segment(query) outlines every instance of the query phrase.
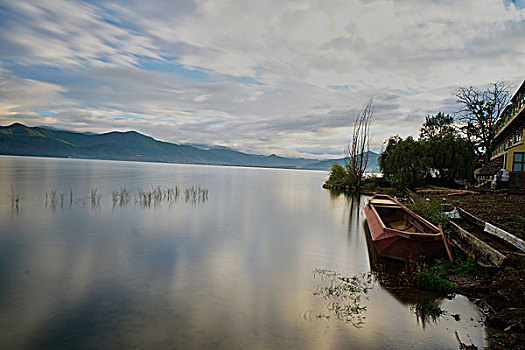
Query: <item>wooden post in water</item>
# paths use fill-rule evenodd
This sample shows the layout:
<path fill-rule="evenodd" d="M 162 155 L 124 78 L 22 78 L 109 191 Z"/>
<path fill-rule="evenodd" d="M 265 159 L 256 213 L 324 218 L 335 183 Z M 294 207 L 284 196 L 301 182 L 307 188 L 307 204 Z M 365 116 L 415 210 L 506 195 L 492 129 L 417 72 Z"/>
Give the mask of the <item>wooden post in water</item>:
<path fill-rule="evenodd" d="M 439 230 L 441 234 L 446 250 L 450 261 L 453 265 L 454 263 L 454 258 L 452 254 L 452 252 L 450 248 L 446 237 L 445 236 L 442 225 L 440 223 L 439 226 Z"/>

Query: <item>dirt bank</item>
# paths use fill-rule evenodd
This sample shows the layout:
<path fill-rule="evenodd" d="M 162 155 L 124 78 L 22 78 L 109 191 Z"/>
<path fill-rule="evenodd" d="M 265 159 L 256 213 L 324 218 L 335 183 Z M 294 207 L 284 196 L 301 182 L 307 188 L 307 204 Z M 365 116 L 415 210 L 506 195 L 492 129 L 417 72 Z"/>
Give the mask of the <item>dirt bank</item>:
<path fill-rule="evenodd" d="M 486 279 L 471 277 L 449 276 L 450 280 L 455 284 L 459 292 L 468 296 L 486 312 L 486 323 L 491 349 L 525 349 L 525 257 L 517 256 L 497 271 L 492 271 Z M 438 198 L 452 205 L 460 207 L 483 220 L 491 223 L 523 239 L 525 238 L 525 195 L 521 192 L 512 193 L 507 191 L 491 191 L 483 193 L 467 193 L 456 195 L 435 195 L 431 197 Z"/>
<path fill-rule="evenodd" d="M 516 259 L 497 271 L 490 273 L 488 278 L 466 277 L 449 274 L 448 279 L 454 283 L 458 292 L 467 296 L 485 312 L 487 332 L 489 339 L 490 349 L 525 349 L 525 258 L 521 257 Z"/>

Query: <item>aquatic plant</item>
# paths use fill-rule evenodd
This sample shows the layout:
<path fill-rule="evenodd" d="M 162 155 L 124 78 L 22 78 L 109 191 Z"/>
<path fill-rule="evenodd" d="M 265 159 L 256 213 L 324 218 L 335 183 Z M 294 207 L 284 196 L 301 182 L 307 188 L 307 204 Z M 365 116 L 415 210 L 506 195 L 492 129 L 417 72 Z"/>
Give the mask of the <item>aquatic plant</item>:
<path fill-rule="evenodd" d="M 182 188 L 178 185 L 165 187 L 157 186 L 152 186 L 148 191 L 138 187 L 135 197 L 135 202 L 144 207 L 157 206 L 164 202 L 171 205 L 180 199 L 184 199 L 188 203 L 195 204 L 205 202 L 208 198 L 209 190 L 198 185 L 196 185 L 185 188 Z M 69 193 L 59 193 L 58 189 L 55 188 L 44 193 L 45 197 L 45 205 L 51 204 L 54 210 L 59 203 L 62 208 L 69 196 L 69 205 L 73 206 L 73 190 L 69 187 Z M 128 190 L 124 185 L 117 190 L 111 191 L 111 197 L 114 208 L 117 204 L 122 207 L 128 204 L 133 195 L 133 191 Z M 85 203 L 89 200 L 92 208 L 99 208 L 102 195 L 97 187 L 91 187 L 88 197 L 78 199 L 78 203 Z M 7 193 L 9 197 L 13 207 L 18 206 L 19 198 L 12 187 L 11 191 Z"/>
<path fill-rule="evenodd" d="M 180 194 L 180 190 L 178 185 L 174 186 L 176 187 L 170 187 L 166 189 L 166 197 L 168 201 L 178 200 Z"/>
<path fill-rule="evenodd" d="M 122 206 L 126 205 L 129 201 L 130 194 L 129 193 L 125 187 L 121 187 L 118 191 L 112 191 L 112 195 L 113 207 L 115 207 L 117 203 L 122 207 Z"/>
<path fill-rule="evenodd" d="M 366 305 L 362 305 L 363 299 L 367 299 L 368 291 L 372 288 L 373 284 L 372 273 L 366 273 L 360 274 L 350 277 L 344 277 L 331 270 L 318 268 L 313 271 L 314 279 L 319 278 L 322 282 L 313 293 L 315 296 L 319 296 L 328 301 L 327 308 L 330 312 L 334 313 L 338 319 L 350 324 L 359 329 L 364 323 L 365 318 L 364 313 L 367 309 Z M 330 318 L 325 315 L 319 315 L 319 318 Z"/>
<path fill-rule="evenodd" d="M 90 195 L 91 207 L 93 208 L 100 207 L 100 199 L 102 195 L 99 193 L 97 188 L 96 187 L 92 187 L 90 191 Z"/>
<path fill-rule="evenodd" d="M 154 193 L 152 190 L 148 191 L 144 191 L 140 188 L 138 188 L 137 191 L 137 198 L 136 202 L 140 203 L 143 206 L 147 207 L 151 206 L 151 205 L 154 200 Z"/>
<path fill-rule="evenodd" d="M 19 195 L 15 193 L 14 187 L 12 186 L 10 186 L 11 191 L 8 194 L 8 195 L 10 198 L 11 203 L 11 207 L 16 207 L 18 210 L 19 199 Z"/>
<path fill-rule="evenodd" d="M 163 201 L 171 204 L 180 198 L 184 198 L 185 202 L 195 204 L 199 202 L 205 202 L 208 198 L 208 189 L 202 188 L 198 185 L 197 185 L 182 189 L 177 184 L 176 186 L 163 188 L 159 186 L 152 186 L 151 189 L 146 191 L 141 188 L 137 188 L 136 202 L 143 206 L 148 207 L 152 205 L 158 205 Z"/>
<path fill-rule="evenodd" d="M 48 202 L 48 198 L 52 205 L 55 205 L 57 201 L 57 189 L 55 188 L 50 191 L 45 193 L 46 202 L 46 206 Z"/>
<path fill-rule="evenodd" d="M 207 200 L 208 195 L 208 191 L 207 189 L 203 189 L 199 186 L 192 186 L 190 187 L 185 189 L 184 192 L 185 201 L 188 202 L 193 202 L 193 203 Z"/>

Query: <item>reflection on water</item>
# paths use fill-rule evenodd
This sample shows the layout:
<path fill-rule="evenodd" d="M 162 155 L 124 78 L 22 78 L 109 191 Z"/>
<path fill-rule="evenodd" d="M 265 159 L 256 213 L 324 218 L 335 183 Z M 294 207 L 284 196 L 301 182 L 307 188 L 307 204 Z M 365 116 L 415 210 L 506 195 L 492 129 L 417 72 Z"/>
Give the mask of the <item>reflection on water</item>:
<path fill-rule="evenodd" d="M 447 312 L 440 307 L 439 298 L 436 298 L 429 295 L 424 295 L 419 297 L 416 304 L 411 308 L 415 314 L 418 321 L 420 321 L 423 327 L 430 322 L 437 322 L 440 316 L 441 316 Z"/>
<path fill-rule="evenodd" d="M 358 310 L 364 318 L 359 328 L 337 317 L 336 309 L 345 310 L 344 301 L 328 310 L 329 300 L 313 293 L 321 286 L 330 287 L 330 279 L 312 278 L 312 270 L 321 267 L 344 276 L 360 276 L 371 271 L 363 222 L 364 199 L 332 194 L 321 188 L 327 172 L 60 159 L 0 157 L 0 330 L 0 344 L 5 348 L 175 348 L 336 349 L 349 347 L 365 349 L 418 348 L 448 349 L 457 347 L 455 329 L 463 341 L 483 345 L 484 332 L 478 311 L 466 298 L 457 297 L 440 301 L 447 314 L 422 328 L 410 308 L 413 304 L 402 302 L 395 292 L 372 280 L 357 308 L 352 302 L 362 293 L 350 294 L 347 315 Z M 186 202 L 185 189 L 192 188 L 198 193 L 198 184 L 211 194 L 194 203 L 191 191 Z M 138 189 L 151 193 L 151 206 L 143 206 L 137 201 Z M 155 206 L 153 190 L 160 187 L 163 199 Z M 11 196 L 11 185 L 19 199 L 17 212 Z M 179 186 L 178 200 L 173 202 L 175 183 Z M 461 322 L 455 321 L 449 314 L 461 314 Z M 363 291 L 358 283 L 354 291 Z"/>

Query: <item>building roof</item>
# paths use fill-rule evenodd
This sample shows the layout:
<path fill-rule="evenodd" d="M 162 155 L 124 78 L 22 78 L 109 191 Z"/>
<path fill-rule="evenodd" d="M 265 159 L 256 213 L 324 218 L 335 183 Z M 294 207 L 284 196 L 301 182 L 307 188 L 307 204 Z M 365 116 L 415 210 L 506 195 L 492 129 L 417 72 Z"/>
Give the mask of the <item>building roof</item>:
<path fill-rule="evenodd" d="M 515 92 L 512 97 L 510 101 L 512 102 L 510 103 L 515 103 L 517 99 L 518 95 L 519 92 L 525 89 L 525 79 L 520 86 Z"/>

